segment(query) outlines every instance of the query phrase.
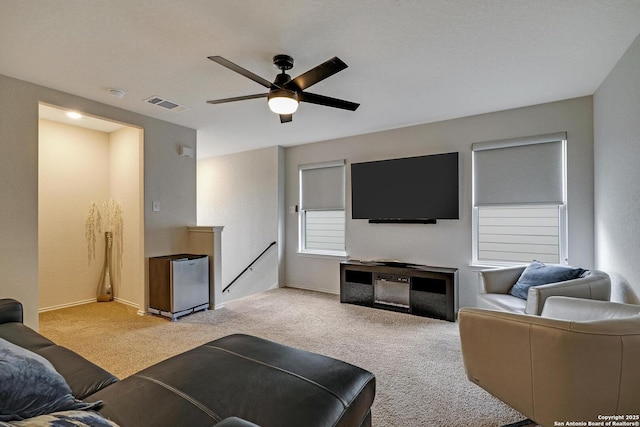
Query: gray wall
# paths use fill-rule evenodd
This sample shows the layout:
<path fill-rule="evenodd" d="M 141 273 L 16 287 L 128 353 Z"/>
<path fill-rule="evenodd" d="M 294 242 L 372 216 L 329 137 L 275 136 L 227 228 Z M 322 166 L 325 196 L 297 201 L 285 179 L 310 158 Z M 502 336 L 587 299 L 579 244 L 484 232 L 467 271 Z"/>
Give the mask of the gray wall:
<path fill-rule="evenodd" d="M 279 202 L 282 182 L 280 178 L 281 146 L 268 148 L 209 158 L 198 161 L 197 221 L 200 226 L 225 226 L 222 235 L 222 283 L 224 288 L 240 273 L 273 241 L 281 243 L 279 222 L 281 206 Z M 225 302 L 279 286 L 279 277 L 280 245 L 271 248 L 245 273 L 222 295 Z"/>
<path fill-rule="evenodd" d="M 351 259 L 394 259 L 430 265 L 460 268 L 460 306 L 474 306 L 478 287 L 477 273 L 469 267 L 472 255 L 471 204 L 471 144 L 480 141 L 527 136 L 563 131 L 568 132 L 568 177 L 569 263 L 589 268 L 594 266 L 593 225 L 593 122 L 592 96 L 423 125 L 287 148 L 285 152 L 286 187 L 286 206 L 298 205 L 298 165 L 346 158 L 347 163 L 399 157 L 458 151 L 461 163 L 460 208 L 460 220 L 439 222 L 435 225 L 400 225 L 368 224 L 366 220 L 352 220 L 350 210 L 350 169 L 347 168 L 347 252 Z M 339 258 L 315 257 L 297 253 L 298 214 L 286 213 L 285 285 L 311 289 L 339 293 Z"/>
<path fill-rule="evenodd" d="M 196 131 L 54 90 L 0 75 L 0 146 L 3 152 L 0 158 L 0 221 L 0 296 L 15 298 L 21 301 L 25 308 L 25 323 L 37 329 L 38 321 L 38 184 L 38 103 L 42 102 L 125 123 L 144 129 L 145 235 L 145 257 L 186 251 L 188 240 L 186 226 L 196 224 L 196 160 L 177 156 L 180 144 L 196 148 Z M 161 212 L 151 212 L 151 200 L 161 201 Z M 133 301 L 146 309 L 146 295 L 143 301 Z"/>
<path fill-rule="evenodd" d="M 632 44 L 596 92 L 594 96 L 595 208 L 596 263 L 599 268 L 608 272 L 613 278 L 612 300 L 640 303 L 640 212 L 640 113 L 640 35 Z"/>

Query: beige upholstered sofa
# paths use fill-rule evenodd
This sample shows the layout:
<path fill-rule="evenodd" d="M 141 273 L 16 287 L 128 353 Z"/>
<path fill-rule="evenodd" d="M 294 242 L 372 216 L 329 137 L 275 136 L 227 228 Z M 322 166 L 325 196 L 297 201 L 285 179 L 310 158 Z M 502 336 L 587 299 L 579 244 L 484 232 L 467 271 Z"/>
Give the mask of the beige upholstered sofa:
<path fill-rule="evenodd" d="M 482 308 L 521 313 L 540 315 L 546 299 L 552 296 L 563 296 L 608 301 L 610 297 L 611 282 L 607 273 L 596 270 L 587 270 L 577 279 L 531 287 L 528 292 L 528 296 L 526 300 L 510 295 L 509 292 L 527 266 L 516 266 L 481 271 L 481 288 L 477 298 L 477 307 Z"/>
<path fill-rule="evenodd" d="M 473 308 L 462 308 L 459 313 L 459 325 L 463 359 L 467 377 L 476 384 L 542 426 L 554 426 L 554 422 L 602 422 L 601 416 L 627 415 L 638 416 L 640 410 L 640 306 L 565 297 L 549 297 L 540 316 L 536 316 Z"/>

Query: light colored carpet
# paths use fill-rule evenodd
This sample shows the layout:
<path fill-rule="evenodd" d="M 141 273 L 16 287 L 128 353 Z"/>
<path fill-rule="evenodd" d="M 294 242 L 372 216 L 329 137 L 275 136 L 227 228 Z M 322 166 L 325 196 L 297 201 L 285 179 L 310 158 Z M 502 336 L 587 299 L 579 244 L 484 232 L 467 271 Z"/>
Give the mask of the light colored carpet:
<path fill-rule="evenodd" d="M 374 426 L 498 426 L 518 421 L 524 417 L 467 380 L 463 368 L 457 323 L 450 322 L 340 303 L 336 295 L 286 288 L 281 288 L 233 301 L 218 310 L 195 313 L 174 322 L 152 316 L 137 316 L 134 309 L 116 302 L 88 304 L 40 314 L 40 332 L 57 343 L 72 349 L 121 378 L 126 377 L 143 368 L 206 342 L 233 333 L 246 333 L 343 360 L 373 372 L 376 376 L 377 390 L 372 412 Z"/>

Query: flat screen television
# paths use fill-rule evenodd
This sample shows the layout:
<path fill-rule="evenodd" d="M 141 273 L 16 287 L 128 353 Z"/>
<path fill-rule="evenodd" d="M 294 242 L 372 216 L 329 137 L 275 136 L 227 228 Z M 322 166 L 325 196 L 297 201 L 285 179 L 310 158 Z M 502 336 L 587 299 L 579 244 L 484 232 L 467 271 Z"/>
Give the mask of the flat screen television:
<path fill-rule="evenodd" d="M 351 163 L 352 219 L 367 219 L 371 222 L 426 223 L 433 223 L 438 219 L 459 219 L 459 179 L 458 152 L 358 163 Z"/>

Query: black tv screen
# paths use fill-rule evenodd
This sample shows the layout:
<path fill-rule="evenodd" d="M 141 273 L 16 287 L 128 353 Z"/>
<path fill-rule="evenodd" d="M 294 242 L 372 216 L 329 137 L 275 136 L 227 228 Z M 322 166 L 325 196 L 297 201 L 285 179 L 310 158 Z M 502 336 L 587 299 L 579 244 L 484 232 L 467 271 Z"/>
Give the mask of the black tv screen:
<path fill-rule="evenodd" d="M 401 221 L 447 219 L 459 219 L 458 152 L 351 164 L 352 219 L 358 219 Z"/>

